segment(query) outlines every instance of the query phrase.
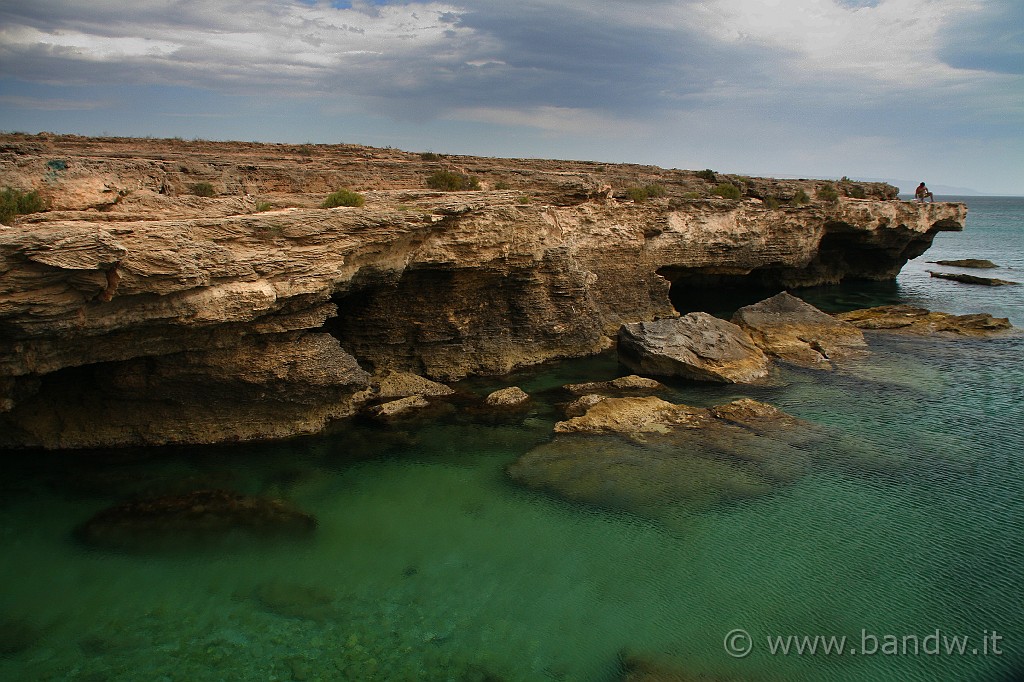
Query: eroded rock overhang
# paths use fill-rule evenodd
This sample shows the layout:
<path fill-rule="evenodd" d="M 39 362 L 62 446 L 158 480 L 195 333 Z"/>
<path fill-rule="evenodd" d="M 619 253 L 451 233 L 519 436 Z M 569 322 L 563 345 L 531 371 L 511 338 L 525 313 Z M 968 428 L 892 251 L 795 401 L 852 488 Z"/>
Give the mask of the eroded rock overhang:
<path fill-rule="evenodd" d="M 704 285 L 718 278 L 783 287 L 823 284 L 850 278 L 888 279 L 929 246 L 936 231 L 963 228 L 966 206 L 852 199 L 770 209 L 758 200 L 690 199 L 672 196 L 637 204 L 604 194 L 581 196 L 574 188 L 571 202 L 523 203 L 519 192 L 489 191 L 448 194 L 418 190 L 370 191 L 364 207 L 331 209 L 300 207 L 253 212 L 252 207 L 217 204 L 225 214 L 188 218 L 194 206 L 147 195 L 122 212 L 56 211 L 0 231 L 0 446 L 78 447 L 265 439 L 318 431 L 330 420 L 350 415 L 371 371 L 402 368 L 445 381 L 477 373 L 495 374 L 551 359 L 587 355 L 608 347 L 620 324 L 676 314 L 669 297 L 670 286 Z"/>

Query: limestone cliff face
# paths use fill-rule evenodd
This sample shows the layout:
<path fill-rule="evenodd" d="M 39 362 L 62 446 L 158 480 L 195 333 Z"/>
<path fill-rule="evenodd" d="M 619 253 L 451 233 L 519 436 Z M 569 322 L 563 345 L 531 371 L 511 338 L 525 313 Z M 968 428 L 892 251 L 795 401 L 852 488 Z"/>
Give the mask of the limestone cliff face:
<path fill-rule="evenodd" d="M 894 201 L 892 187 L 866 184 L 850 193 L 872 197 L 766 208 L 803 190 L 813 197 L 816 183 L 729 178 L 748 195 L 742 201 L 712 198 L 709 183 L 690 172 L 569 162 L 451 158 L 438 162 L 395 150 L 218 143 L 0 136 L 0 185 L 42 192 L 54 209 L 0 228 L 0 446 L 88 447 L 110 444 L 198 442 L 277 437 L 320 429 L 328 420 L 353 413 L 370 370 L 403 369 L 442 379 L 497 372 L 554 358 L 589 354 L 609 346 L 620 324 L 674 314 L 668 288 L 729 277 L 790 287 L 833 282 L 849 277 L 888 278 L 929 246 L 936 231 L 962 228 L 966 208 L 958 204 L 914 204 Z M 483 190 L 443 194 L 423 188 L 425 177 L 438 166 L 479 176 Z M 326 192 L 342 187 L 362 191 L 367 202 L 360 208 L 318 209 Z M 659 183 L 666 195 L 639 203 L 625 199 L 627 187 Z M 221 195 L 210 199 L 186 194 L 191 180 L 211 183 Z"/>

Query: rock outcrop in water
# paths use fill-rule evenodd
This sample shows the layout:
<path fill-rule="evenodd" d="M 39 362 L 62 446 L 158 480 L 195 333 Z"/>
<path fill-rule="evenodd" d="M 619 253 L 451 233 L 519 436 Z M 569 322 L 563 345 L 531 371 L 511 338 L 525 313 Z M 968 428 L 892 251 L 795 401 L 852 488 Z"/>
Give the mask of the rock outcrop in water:
<path fill-rule="evenodd" d="M 52 210 L 19 218 L 13 227 L 0 227 L 0 447 L 72 448 L 111 445 L 209 442 L 271 438 L 316 431 L 329 420 L 355 413 L 369 389 L 369 372 L 401 370 L 444 380 L 480 373 L 498 374 L 549 359 L 584 355 L 608 348 L 620 325 L 675 314 L 669 298 L 723 282 L 796 286 L 838 282 L 847 277 L 891 279 L 908 259 L 925 252 L 937 231 L 962 229 L 964 205 L 898 202 L 892 186 L 863 183 L 863 199 L 843 197 L 836 202 L 784 203 L 827 183 L 718 176 L 741 187 L 744 200 L 716 199 L 711 184 L 690 171 L 578 162 L 436 157 L 350 145 L 312 146 L 4 135 L 0 137 L 0 185 L 41 192 Z M 446 193 L 425 188 L 426 176 L 442 168 L 479 177 L 481 191 Z M 327 193 L 343 186 L 364 193 L 366 204 L 355 208 L 318 208 Z M 665 196 L 640 203 L 627 199 L 630 186 L 660 184 Z"/>
<path fill-rule="evenodd" d="M 924 308 L 907 305 L 887 305 L 837 314 L 836 318 L 866 330 L 886 330 L 926 336 L 938 335 L 975 337 L 992 335 L 1007 331 L 1013 327 L 1007 318 L 995 318 L 991 314 L 983 313 L 960 315 L 930 311 Z"/>
<path fill-rule="evenodd" d="M 555 438 L 529 451 L 508 468 L 511 479 L 534 488 L 549 491 L 573 501 L 664 519 L 699 511 L 721 502 L 766 495 L 778 484 L 798 478 L 808 470 L 811 461 L 810 446 L 826 437 L 822 428 L 786 414 L 772 406 L 745 398 L 712 409 L 673 404 L 653 396 L 630 398 L 605 398 L 591 405 L 583 415 L 555 424 Z"/>

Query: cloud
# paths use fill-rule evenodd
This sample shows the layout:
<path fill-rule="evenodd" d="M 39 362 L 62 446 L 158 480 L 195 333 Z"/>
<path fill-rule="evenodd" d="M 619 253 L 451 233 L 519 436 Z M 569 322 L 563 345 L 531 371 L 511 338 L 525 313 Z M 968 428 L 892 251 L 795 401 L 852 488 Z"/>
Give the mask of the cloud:
<path fill-rule="evenodd" d="M 56 111 L 81 111 L 98 109 L 110 106 L 112 102 L 106 101 L 90 101 L 35 97 L 18 95 L 0 95 L 0 107 L 9 107 L 19 109 Z"/>
<path fill-rule="evenodd" d="M 8 107 L 20 107 L 12 97 L 71 101 L 64 91 L 104 87 L 136 107 L 132 93 L 173 86 L 176 93 L 222 93 L 330 131 L 328 120 L 363 121 L 384 140 L 386 120 L 397 137 L 428 129 L 488 128 L 493 139 L 503 129 L 514 130 L 522 145 L 529 130 L 545 141 L 563 135 L 566 149 L 597 158 L 610 149 L 667 155 L 666 149 L 684 150 L 711 164 L 717 155 L 743 164 L 747 158 L 823 159 L 819 166 L 831 163 L 829 155 L 885 158 L 885 140 L 895 147 L 922 139 L 1016 139 L 1024 122 L 1023 5 L 1017 0 L 522 0 L 335 1 L 315 0 L 138 0 L 128 10 L 122 0 L 0 0 L 0 86 Z M 583 145 L 588 131 L 603 137 L 590 152 Z M 165 113 L 166 101 L 154 96 L 149 114 Z M 629 140 L 615 147 L 608 137 L 626 134 Z M 46 92 L 40 84 L 62 87 L 60 94 Z M 213 113 L 233 110 L 219 100 Z M 197 107 L 212 98 L 195 96 Z M 535 147 L 558 152 L 544 141 Z"/>

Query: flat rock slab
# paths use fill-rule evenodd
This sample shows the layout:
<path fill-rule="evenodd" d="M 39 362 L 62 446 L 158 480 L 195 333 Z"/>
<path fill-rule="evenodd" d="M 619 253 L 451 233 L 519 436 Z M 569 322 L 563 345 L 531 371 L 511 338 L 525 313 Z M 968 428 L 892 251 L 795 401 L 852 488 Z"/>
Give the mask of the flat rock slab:
<path fill-rule="evenodd" d="M 991 261 L 983 259 L 966 258 L 968 259 L 944 260 L 934 261 L 934 263 L 945 266 L 966 268 L 985 269 L 997 268 L 999 266 Z"/>
<path fill-rule="evenodd" d="M 581 396 L 591 394 L 612 393 L 616 394 L 639 393 L 647 393 L 662 390 L 666 388 L 663 384 L 655 380 L 639 376 L 634 374 L 608 381 L 598 382 L 589 382 L 565 385 L 563 388 L 571 393 Z"/>
<path fill-rule="evenodd" d="M 782 483 L 796 479 L 809 471 L 811 456 L 808 446 L 824 438 L 824 432 L 813 424 L 792 417 L 767 404 L 744 398 L 713 409 L 673 404 L 655 397 L 605 398 L 592 405 L 584 415 L 557 424 L 555 439 L 532 449 L 509 466 L 508 473 L 517 482 L 558 495 L 572 501 L 663 519 L 695 512 L 726 501 L 766 495 Z"/>
<path fill-rule="evenodd" d="M 739 309 L 732 318 L 733 322 L 747 331 L 755 344 L 767 353 L 787 362 L 806 367 L 822 369 L 832 369 L 831 360 L 865 353 L 866 345 L 862 332 L 853 325 L 833 317 L 787 292 L 783 292 L 756 304 Z"/>
<path fill-rule="evenodd" d="M 427 399 L 419 395 L 414 395 L 373 406 L 368 409 L 368 413 L 373 417 L 377 419 L 386 420 L 405 416 L 419 409 L 429 407 L 430 403 Z"/>
<path fill-rule="evenodd" d="M 696 312 L 675 318 L 621 325 L 618 336 L 618 352 L 620 361 L 632 370 L 645 374 L 680 377 L 693 380 L 721 383 L 750 383 L 768 376 L 769 360 L 744 331 L 736 325 L 703 312 Z"/>
<path fill-rule="evenodd" d="M 317 523 L 314 517 L 280 500 L 248 496 L 224 490 L 203 490 L 181 495 L 162 496 L 129 502 L 100 511 L 76 530 L 77 538 L 89 546 L 129 551 L 178 549 L 213 544 L 239 537 L 259 538 L 278 537 L 305 537 L 315 530 Z"/>
<path fill-rule="evenodd" d="M 930 311 L 924 308 L 906 305 L 887 305 L 837 314 L 836 318 L 852 324 L 861 329 L 897 331 L 925 336 L 951 334 L 976 337 L 1005 331 L 1012 328 L 1008 318 L 996 318 L 986 313 L 959 315 Z"/>
<path fill-rule="evenodd" d="M 999 279 L 982 277 L 974 275 L 959 273 L 945 273 L 933 271 L 928 271 L 932 277 L 954 281 L 962 283 L 990 286 L 1014 285 L 1019 284 L 1018 282 Z"/>

